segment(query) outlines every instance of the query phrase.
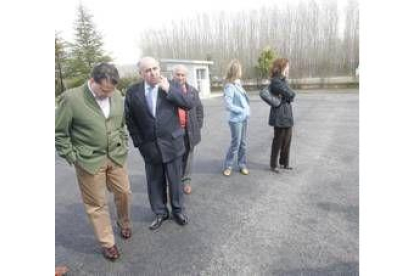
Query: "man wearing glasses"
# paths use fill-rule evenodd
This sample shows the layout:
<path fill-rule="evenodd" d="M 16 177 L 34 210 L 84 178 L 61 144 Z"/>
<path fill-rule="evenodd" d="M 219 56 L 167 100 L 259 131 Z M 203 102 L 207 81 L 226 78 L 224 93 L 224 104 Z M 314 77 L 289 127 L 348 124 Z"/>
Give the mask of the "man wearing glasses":
<path fill-rule="evenodd" d="M 115 243 L 106 197 L 106 190 L 113 192 L 117 211 L 117 223 L 122 238 L 129 239 L 132 235 L 129 211 L 131 193 L 126 166 L 128 147 L 127 143 L 128 139 L 124 124 L 123 113 L 123 101 L 120 92 L 115 88 L 120 78 L 116 67 L 108 63 L 99 63 L 93 68 L 90 79 L 82 86 L 66 91 L 62 96 L 55 116 L 55 144 L 58 154 L 70 164 L 75 166 L 76 173 L 85 209 L 94 230 L 95 235 L 101 246 L 104 257 L 110 260 L 116 260 L 120 255 Z"/>

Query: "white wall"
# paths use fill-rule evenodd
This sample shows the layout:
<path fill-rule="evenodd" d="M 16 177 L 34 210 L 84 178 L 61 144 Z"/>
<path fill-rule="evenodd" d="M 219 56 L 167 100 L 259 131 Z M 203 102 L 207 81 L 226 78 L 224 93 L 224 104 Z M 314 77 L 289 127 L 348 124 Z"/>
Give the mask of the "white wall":
<path fill-rule="evenodd" d="M 196 70 L 199 69 L 204 69 L 205 71 L 205 78 L 206 79 L 202 80 L 200 92 L 200 97 L 204 98 L 209 97 L 211 93 L 210 84 L 209 74 L 209 70 L 207 65 L 197 64 L 185 63 L 181 63 L 186 66 L 188 70 L 187 78 L 187 82 L 191 85 L 197 88 L 198 87 L 197 83 L 197 79 Z M 168 72 L 172 72 L 172 68 L 178 63 L 164 63 L 165 68 Z"/>

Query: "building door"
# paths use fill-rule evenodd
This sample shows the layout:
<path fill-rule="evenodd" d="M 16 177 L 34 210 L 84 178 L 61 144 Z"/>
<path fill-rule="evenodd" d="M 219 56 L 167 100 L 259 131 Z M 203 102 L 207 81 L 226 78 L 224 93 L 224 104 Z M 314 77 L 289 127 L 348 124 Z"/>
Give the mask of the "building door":
<path fill-rule="evenodd" d="M 206 77 L 206 69 L 204 68 L 197 68 L 196 71 L 196 83 L 197 87 L 196 87 L 198 91 L 203 94 L 203 91 L 204 93 L 207 78 Z"/>

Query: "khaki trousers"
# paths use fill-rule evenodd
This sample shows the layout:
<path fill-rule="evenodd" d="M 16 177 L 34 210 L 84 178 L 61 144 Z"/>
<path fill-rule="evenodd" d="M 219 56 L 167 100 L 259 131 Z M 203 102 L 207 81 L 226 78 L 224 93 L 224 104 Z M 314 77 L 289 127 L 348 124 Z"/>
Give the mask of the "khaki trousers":
<path fill-rule="evenodd" d="M 78 182 L 86 212 L 93 227 L 97 239 L 103 247 L 112 247 L 115 243 L 106 196 L 106 190 L 113 193 L 117 212 L 117 222 L 122 228 L 131 227 L 129 217 L 129 211 L 131 192 L 126 166 L 120 167 L 107 158 L 104 164 L 95 175 L 90 174 L 79 166 L 75 165 Z"/>

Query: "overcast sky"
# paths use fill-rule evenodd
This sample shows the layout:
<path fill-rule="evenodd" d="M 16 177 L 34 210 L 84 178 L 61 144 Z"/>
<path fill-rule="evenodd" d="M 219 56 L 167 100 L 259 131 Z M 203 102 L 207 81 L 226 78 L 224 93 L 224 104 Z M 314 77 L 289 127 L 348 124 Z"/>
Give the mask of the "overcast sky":
<path fill-rule="evenodd" d="M 77 7 L 81 2 L 93 16 L 93 21 L 103 36 L 105 50 L 108 51 L 118 64 L 128 64 L 137 62 L 141 54 L 139 50 L 139 36 L 141 32 L 147 28 L 154 26 L 160 26 L 172 20 L 188 16 L 195 12 L 205 12 L 234 11 L 256 9 L 276 3 L 278 4 L 299 2 L 301 0 L 241 0 L 237 1 L 213 0 L 200 1 L 192 0 L 149 0 L 145 1 L 129 0 L 103 1 L 105 0 L 62 0 L 58 1 L 54 1 L 55 28 L 65 40 L 73 41 L 74 23 L 77 17 Z M 342 9 L 347 0 L 337 0 L 339 8 Z M 317 2 L 328 2 L 336 0 L 317 0 Z"/>

